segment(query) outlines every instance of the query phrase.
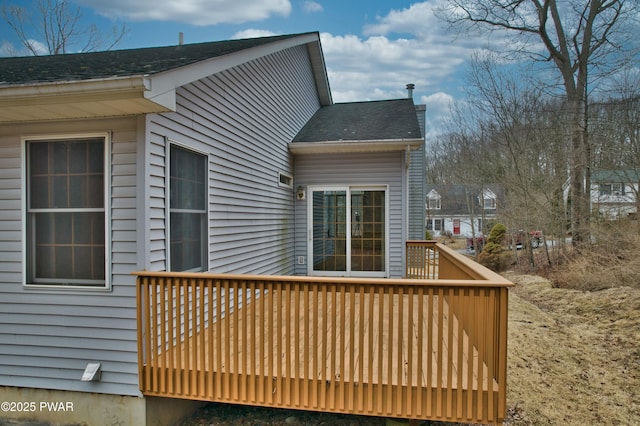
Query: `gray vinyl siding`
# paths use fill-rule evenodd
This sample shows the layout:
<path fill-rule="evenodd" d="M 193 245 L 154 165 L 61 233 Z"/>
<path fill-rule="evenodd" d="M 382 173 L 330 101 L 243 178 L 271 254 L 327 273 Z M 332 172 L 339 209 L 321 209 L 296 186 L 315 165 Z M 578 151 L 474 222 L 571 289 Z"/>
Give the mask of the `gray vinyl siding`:
<path fill-rule="evenodd" d="M 20 146 L 20 138 L 10 138 L 3 134 L 0 137 L 0 261 L 0 283 L 20 283 L 22 275 L 22 268 L 21 263 L 22 259 L 21 224 L 21 174 L 19 166 L 21 161 Z M 0 292 L 4 291 L 2 286 Z"/>
<path fill-rule="evenodd" d="M 147 154 L 145 158 L 146 169 L 143 184 L 146 192 L 143 196 L 149 200 L 145 207 L 148 215 L 143 219 L 148 225 L 149 232 L 146 237 L 148 238 L 149 256 L 145 264 L 145 269 L 152 270 L 169 270 L 167 259 L 168 254 L 167 247 L 168 230 L 165 218 L 168 202 L 168 198 L 165 173 L 168 169 L 166 162 L 166 137 L 148 130 L 155 127 L 148 115 L 145 136 L 147 143 Z"/>
<path fill-rule="evenodd" d="M 219 272 L 274 274 L 292 274 L 294 267 L 294 218 L 293 189 L 278 185 L 278 172 L 294 174 L 292 158 L 287 144 L 320 106 L 306 47 L 296 47 L 248 63 L 178 89 L 176 112 L 133 118 L 0 126 L 0 386 L 28 387 L 138 396 L 135 284 L 132 272 L 140 269 L 167 270 L 167 232 L 166 143 L 170 140 L 207 154 L 209 161 L 209 270 Z M 22 200 L 23 192 L 21 135 L 80 134 L 84 132 L 111 132 L 111 220 L 109 224 L 111 252 L 111 290 L 104 291 L 23 288 L 22 253 L 24 248 Z M 102 381 L 93 383 L 79 381 L 88 361 L 102 362 Z"/>
<path fill-rule="evenodd" d="M 408 175 L 409 177 L 409 184 L 408 209 L 409 213 L 408 224 L 408 239 L 423 240 L 425 237 L 425 218 L 426 212 L 425 207 L 426 199 L 425 184 L 426 172 L 425 143 L 423 143 L 418 150 L 411 152 L 410 166 Z M 421 129 L 422 137 L 425 136 L 425 105 L 416 105 L 416 111 L 419 124 Z"/>
<path fill-rule="evenodd" d="M 305 189 L 310 185 L 316 186 L 320 185 L 368 185 L 372 186 L 383 185 L 388 185 L 389 209 L 389 277 L 402 277 L 404 272 L 403 265 L 403 260 L 405 233 L 403 226 L 406 211 L 404 207 L 406 198 L 404 187 L 406 176 L 404 172 L 404 152 L 384 152 L 380 153 L 324 154 L 296 155 L 296 162 L 295 187 L 302 185 Z M 304 266 L 296 264 L 295 275 L 307 275 L 307 245 L 308 241 L 307 228 L 307 203 L 311 201 L 309 193 L 304 201 L 295 201 L 296 241 L 295 257 L 302 256 L 306 259 Z"/>
<path fill-rule="evenodd" d="M 164 241 L 166 222 L 165 218 L 166 192 L 164 177 L 166 142 L 174 142 L 209 156 L 209 271 L 225 273 L 292 274 L 294 262 L 294 238 L 293 189 L 279 186 L 279 171 L 293 175 L 292 157 L 288 150 L 288 143 L 319 107 L 319 103 L 307 50 L 303 47 L 295 47 L 242 65 L 185 86 L 178 91 L 177 112 L 151 116 L 149 130 L 151 166 L 149 175 L 151 204 L 151 270 L 166 270 L 168 263 Z"/>
<path fill-rule="evenodd" d="M 138 395 L 136 331 L 135 282 L 130 273 L 137 269 L 136 172 L 136 119 L 131 119 L 6 126 L 0 128 L 0 258 L 0 386 L 31 387 L 129 395 Z M 22 259 L 23 243 L 23 216 L 21 200 L 23 193 L 21 135 L 54 135 L 112 131 L 111 158 L 111 223 L 109 227 L 111 235 L 111 291 L 94 291 L 24 288 Z M 103 373 L 101 382 L 89 383 L 79 380 L 88 361 L 102 362 Z"/>
<path fill-rule="evenodd" d="M 415 240 L 423 240 L 425 237 L 426 196 L 425 191 L 425 146 L 423 143 L 418 150 L 411 152 L 410 166 L 408 175 L 409 181 L 409 192 L 408 209 L 409 213 L 408 224 L 408 238 Z"/>

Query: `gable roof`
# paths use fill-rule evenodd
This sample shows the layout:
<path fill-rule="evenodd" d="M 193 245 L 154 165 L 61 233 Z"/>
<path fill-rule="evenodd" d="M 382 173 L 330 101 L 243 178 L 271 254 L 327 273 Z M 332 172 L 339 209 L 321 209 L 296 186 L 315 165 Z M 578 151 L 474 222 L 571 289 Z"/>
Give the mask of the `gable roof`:
<path fill-rule="evenodd" d="M 471 202 L 475 214 L 479 214 L 483 212 L 486 214 L 494 214 L 504 206 L 505 196 L 502 186 L 498 184 L 426 184 L 427 200 L 435 193 L 440 196 L 441 200 L 440 209 L 433 210 L 429 211 L 427 202 L 427 210 L 431 216 L 452 215 L 464 215 L 468 216 L 470 212 L 469 202 Z M 483 203 L 480 203 L 479 196 L 495 196 L 496 200 L 497 209 L 485 209 Z"/>
<path fill-rule="evenodd" d="M 59 55 L 0 58 L 0 122 L 93 117 L 138 114 L 175 110 L 175 90 L 180 86 L 246 62 L 294 46 L 307 45 L 321 102 L 329 105 L 332 101 L 318 32 L 171 46 Z"/>
<path fill-rule="evenodd" d="M 401 99 L 363 102 L 339 103 L 321 107 L 300 131 L 293 140 L 289 147 L 293 153 L 342 152 L 405 150 L 408 144 L 412 149 L 418 147 L 423 141 L 417 115 L 416 108 L 411 98 Z"/>

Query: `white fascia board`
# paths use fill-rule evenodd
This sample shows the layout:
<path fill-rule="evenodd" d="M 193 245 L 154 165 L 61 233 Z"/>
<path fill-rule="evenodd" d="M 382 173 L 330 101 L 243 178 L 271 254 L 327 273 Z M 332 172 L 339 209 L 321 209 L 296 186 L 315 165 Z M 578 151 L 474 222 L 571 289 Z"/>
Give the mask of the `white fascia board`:
<path fill-rule="evenodd" d="M 398 139 L 396 140 L 368 140 L 346 141 L 329 141 L 307 142 L 293 142 L 289 144 L 289 149 L 291 153 L 296 154 L 342 153 L 353 152 L 379 152 L 406 151 L 408 146 L 412 150 L 416 150 L 424 143 L 424 139 Z"/>
<path fill-rule="evenodd" d="M 311 33 L 276 41 L 263 45 L 212 58 L 160 73 L 151 76 L 151 86 L 149 91 L 145 93 L 145 98 L 175 110 L 175 92 L 177 88 L 209 76 L 248 62 L 291 47 L 315 42 L 319 43 L 319 38 L 315 33 Z"/>
<path fill-rule="evenodd" d="M 56 104 L 66 101 L 77 101 L 83 99 L 141 97 L 144 92 L 150 88 L 150 82 L 146 76 L 136 76 L 74 81 L 61 81 L 50 83 L 33 83 L 0 87 L 0 106 L 23 106 L 27 104 Z"/>
<path fill-rule="evenodd" d="M 334 104 L 333 102 L 325 61 L 320 41 L 319 39 L 314 43 L 309 43 L 308 46 L 312 67 L 321 105 L 325 106 Z"/>

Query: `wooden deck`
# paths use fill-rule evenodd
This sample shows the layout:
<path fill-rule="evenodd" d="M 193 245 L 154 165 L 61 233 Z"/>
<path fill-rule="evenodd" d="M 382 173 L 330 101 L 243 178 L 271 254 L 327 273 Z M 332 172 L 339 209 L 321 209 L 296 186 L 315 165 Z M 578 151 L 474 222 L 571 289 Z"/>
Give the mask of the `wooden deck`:
<path fill-rule="evenodd" d="M 349 294 L 345 296 L 344 305 L 338 297 L 335 307 L 330 299 L 317 313 L 320 318 L 309 318 L 311 327 L 305 324 L 300 340 L 273 342 L 278 353 L 288 351 L 280 357 L 280 363 L 270 357 L 269 342 L 265 342 L 265 335 L 291 336 L 288 329 L 290 324 L 299 324 L 304 317 L 299 313 L 305 306 L 288 307 L 283 301 L 274 302 L 270 293 L 214 323 L 212 331 L 207 328 L 159 353 L 159 367 L 177 364 L 173 360 L 179 361 L 181 370 L 193 367 L 206 372 L 220 354 L 217 372 L 233 376 L 243 372 L 266 371 L 265 366 L 272 366 L 275 375 L 295 376 L 304 379 L 339 381 L 340 377 L 332 377 L 331 371 L 349 371 L 356 387 L 365 384 L 418 384 L 423 387 L 448 387 L 457 388 L 460 373 L 462 389 L 478 390 L 478 377 L 482 377 L 482 390 L 488 390 L 487 365 L 482 364 L 483 373 L 478 375 L 478 350 L 470 347 L 465 330 L 460 330 L 457 318 L 451 318 L 452 340 L 448 342 L 449 310 L 446 300 L 442 304 L 442 329 L 432 334 L 430 342 L 420 342 L 418 333 L 403 336 L 402 344 L 394 351 L 382 334 L 390 331 L 389 317 L 385 316 L 381 324 L 372 319 L 379 317 L 379 294 L 356 296 L 352 307 Z M 413 330 L 438 329 L 440 315 L 437 309 L 432 312 L 431 325 L 427 316 L 418 319 L 416 314 L 411 317 Z M 313 357 L 309 351 L 339 342 L 343 354 L 332 359 L 330 354 L 320 350 L 324 357 L 313 366 L 310 361 Z M 421 356 L 425 356 L 425 363 L 431 361 L 431 369 L 408 372 L 408 359 Z M 451 364 L 441 362 L 449 352 L 449 344 L 453 345 L 450 353 L 458 353 L 458 340 L 463 342 L 461 367 L 453 359 Z M 277 318 L 280 312 L 287 312 L 288 318 L 282 317 L 280 333 L 271 333 L 268 318 Z M 391 369 L 379 368 L 382 353 L 392 353 Z M 393 295 L 393 324 L 398 324 L 399 295 Z M 353 326 L 336 327 L 335 321 L 345 320 L 354 319 Z M 431 301 L 422 304 L 439 306 L 436 294 Z M 409 321 L 409 312 L 405 309 L 402 324 Z M 413 312 L 418 312 L 420 302 L 414 301 Z M 229 352 L 232 356 L 223 363 L 221 357 Z M 403 296 L 403 306 L 408 304 L 407 296 Z M 497 383 L 493 380 L 492 387 L 497 391 Z M 286 360 L 293 360 L 292 365 L 287 365 Z M 239 335 L 245 335 L 241 340 L 235 339 Z M 469 351 L 474 359 L 470 362 Z M 464 333 L 460 340 L 458 333 Z M 231 347 L 227 353 L 226 344 Z M 375 303 L 369 302 L 372 296 Z"/>
<path fill-rule="evenodd" d="M 140 386 L 143 394 L 210 401 L 391 417 L 484 423 L 501 423 L 505 412 L 506 336 L 507 281 L 478 283 L 474 280 L 363 279 L 196 274 L 150 273 L 139 273 Z M 439 268 L 438 273 L 445 276 L 450 273 Z"/>

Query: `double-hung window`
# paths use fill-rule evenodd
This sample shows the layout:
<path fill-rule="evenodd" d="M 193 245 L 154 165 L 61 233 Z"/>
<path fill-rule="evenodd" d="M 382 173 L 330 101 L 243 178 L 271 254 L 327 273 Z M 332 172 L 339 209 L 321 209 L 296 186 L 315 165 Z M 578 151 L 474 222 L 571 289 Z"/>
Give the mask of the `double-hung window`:
<path fill-rule="evenodd" d="M 99 287 L 107 287 L 105 231 L 106 216 L 105 199 L 105 153 L 106 137 L 99 137 L 26 140 L 26 231 L 27 235 L 26 250 L 26 285 L 45 285 Z"/>
<path fill-rule="evenodd" d="M 428 201 L 428 206 L 429 210 L 440 210 L 441 208 L 441 198 L 437 198 L 433 197 L 435 198 L 429 198 Z"/>
<path fill-rule="evenodd" d="M 434 189 L 427 194 L 427 209 L 430 210 L 440 210 L 441 208 L 441 195 Z"/>
<path fill-rule="evenodd" d="M 496 208 L 496 199 L 492 197 L 486 197 L 485 199 L 484 197 L 483 205 L 484 209 L 491 209 L 495 210 Z"/>
<path fill-rule="evenodd" d="M 624 195 L 624 185 L 621 183 L 607 183 L 605 184 L 601 184 L 599 185 L 600 195 Z"/>
<path fill-rule="evenodd" d="M 478 199 L 482 207 L 486 210 L 495 210 L 497 206 L 497 196 L 492 190 L 487 188 L 483 190 L 481 194 L 479 194 Z"/>
<path fill-rule="evenodd" d="M 207 156 L 171 144 L 170 149 L 170 195 L 170 267 L 172 271 L 202 271 L 206 270 L 207 257 L 206 253 L 207 229 L 206 225 L 207 209 Z"/>

